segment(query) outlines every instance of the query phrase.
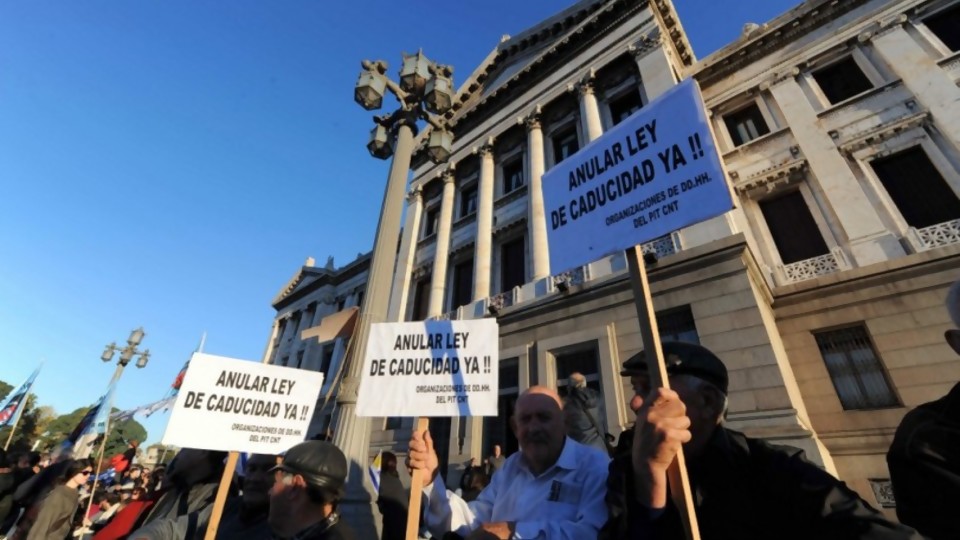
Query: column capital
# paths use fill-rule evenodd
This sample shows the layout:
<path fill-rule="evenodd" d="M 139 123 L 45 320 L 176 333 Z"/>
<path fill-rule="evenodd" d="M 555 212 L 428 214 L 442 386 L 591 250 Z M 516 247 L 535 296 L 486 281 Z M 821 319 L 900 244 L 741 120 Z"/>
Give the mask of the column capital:
<path fill-rule="evenodd" d="M 654 33 L 643 36 L 635 42 L 627 46 L 627 52 L 633 55 L 635 59 L 640 59 L 653 50 L 660 46 L 662 42 L 662 38 L 659 32 Z"/>
<path fill-rule="evenodd" d="M 408 191 L 406 197 L 409 203 L 422 202 L 422 186 L 417 186 Z"/>
<path fill-rule="evenodd" d="M 493 156 L 493 152 L 495 139 L 491 136 L 486 139 L 483 143 L 478 146 L 473 147 L 472 153 L 481 157 L 482 158 Z"/>
<path fill-rule="evenodd" d="M 799 75 L 801 71 L 799 67 L 795 66 L 775 73 L 759 85 L 760 90 L 768 90 L 783 83 L 794 80 Z"/>
<path fill-rule="evenodd" d="M 456 170 L 455 166 L 451 165 L 438 173 L 438 177 L 445 183 L 453 183 L 455 180 Z"/>
<path fill-rule="evenodd" d="M 595 69 L 590 68 L 586 74 L 577 82 L 568 84 L 568 92 L 577 91 L 579 97 L 583 97 L 585 95 L 592 95 L 594 92 L 594 84 L 596 76 Z"/>
<path fill-rule="evenodd" d="M 538 103 L 529 114 L 525 116 L 517 117 L 517 125 L 524 125 L 528 131 L 536 129 L 541 129 L 542 106 Z"/>

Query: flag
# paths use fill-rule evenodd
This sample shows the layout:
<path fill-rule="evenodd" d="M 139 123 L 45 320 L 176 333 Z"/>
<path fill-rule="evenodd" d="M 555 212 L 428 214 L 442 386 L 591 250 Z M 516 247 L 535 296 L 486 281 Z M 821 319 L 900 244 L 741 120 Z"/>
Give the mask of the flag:
<path fill-rule="evenodd" d="M 96 408 L 96 413 L 93 419 L 90 433 L 105 434 L 107 430 L 111 413 L 113 400 L 113 396 L 116 383 L 112 381 L 105 395 L 101 398 L 100 402 Z"/>
<path fill-rule="evenodd" d="M 104 433 L 111 405 L 113 394 L 114 384 L 112 381 L 107 391 L 85 415 L 71 433 L 67 440 L 72 444 L 75 445 L 80 437 L 88 433 Z"/>
<path fill-rule="evenodd" d="M 10 421 L 17 417 L 26 401 L 29 393 L 40 370 L 38 366 L 31 375 L 10 397 L 0 411 L 0 427 L 8 425 Z"/>
<path fill-rule="evenodd" d="M 374 487 L 376 492 L 379 492 L 380 483 L 380 479 L 382 456 L 382 449 L 374 459 L 372 463 L 368 468 L 372 483 Z"/>
<path fill-rule="evenodd" d="M 172 383 L 167 395 L 168 398 L 173 397 L 177 395 L 182 384 L 189 365 L 190 359 L 188 359 L 180 370 Z M 206 332 L 201 335 L 201 339 L 194 353 L 201 353 L 205 344 Z M 169 405 L 163 408 L 169 408 Z"/>

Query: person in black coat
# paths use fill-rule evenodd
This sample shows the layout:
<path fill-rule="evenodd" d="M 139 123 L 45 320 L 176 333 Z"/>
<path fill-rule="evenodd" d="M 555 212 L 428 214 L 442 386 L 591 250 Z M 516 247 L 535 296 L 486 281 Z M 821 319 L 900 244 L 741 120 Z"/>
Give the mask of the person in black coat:
<path fill-rule="evenodd" d="M 384 452 L 382 456 L 380 482 L 377 505 L 382 517 L 382 525 L 381 540 L 404 540 L 406 531 L 409 499 L 407 491 L 402 485 L 397 468 L 397 456 L 390 452 Z"/>
<path fill-rule="evenodd" d="M 343 496 L 348 470 L 347 462 L 343 452 L 331 443 L 322 441 L 305 441 L 288 450 L 281 464 L 274 468 L 275 482 L 271 491 L 268 521 L 275 538 L 289 540 L 356 540 L 355 532 L 341 520 L 336 506 Z"/>
<path fill-rule="evenodd" d="M 960 538 L 960 519 L 954 514 L 960 506 L 960 383 L 957 383 L 947 395 L 935 401 L 923 404 L 906 414 L 898 428 L 887 457 L 896 504 L 897 515 L 901 522 L 908 524 L 934 540 Z M 960 328 L 960 281 L 951 287 L 947 297 L 947 306 L 956 327 Z M 960 329 L 946 330 L 945 338 L 950 347 L 960 356 Z"/>
<path fill-rule="evenodd" d="M 726 367 L 712 352 L 699 345 L 677 342 L 662 343 L 672 390 L 650 388 L 643 351 L 626 361 L 622 374 L 630 377 L 636 394 L 629 404 L 638 415 L 635 427 L 621 435 L 619 449 L 610 466 L 607 497 L 610 519 L 599 535 L 602 540 L 642 538 L 646 540 L 682 540 L 684 534 L 679 514 L 667 491 L 666 470 L 683 444 L 700 533 L 703 540 L 763 540 L 774 538 L 781 540 L 922 540 L 920 534 L 906 526 L 890 522 L 843 483 L 807 460 L 801 450 L 768 444 L 723 427 L 728 381 Z"/>

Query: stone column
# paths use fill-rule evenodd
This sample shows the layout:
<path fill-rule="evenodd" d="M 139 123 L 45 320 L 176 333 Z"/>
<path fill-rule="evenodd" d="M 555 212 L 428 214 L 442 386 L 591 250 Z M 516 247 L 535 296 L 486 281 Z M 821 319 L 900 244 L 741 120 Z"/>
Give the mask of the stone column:
<path fill-rule="evenodd" d="M 539 105 L 531 114 L 524 118 L 518 119 L 527 127 L 527 168 L 529 172 L 528 193 L 528 227 L 531 250 L 533 280 L 541 279 L 550 275 L 549 250 L 547 243 L 547 230 L 542 189 L 542 176 L 545 170 L 544 147 L 544 140 L 540 121 L 541 109 Z"/>
<path fill-rule="evenodd" d="M 581 124 L 588 143 L 596 139 L 601 136 L 603 131 L 602 126 L 597 99 L 594 90 L 594 75 L 592 71 L 574 86 L 578 93 L 579 99 Z"/>
<path fill-rule="evenodd" d="M 677 81 L 674 74 L 674 70 L 671 64 L 659 33 L 655 35 L 646 37 L 627 48 L 634 56 L 640 73 L 641 83 L 645 99 L 644 105 L 675 86 Z"/>
<path fill-rule="evenodd" d="M 477 226 L 475 244 L 473 279 L 474 279 L 473 300 L 476 301 L 490 296 L 492 233 L 494 184 L 493 138 L 489 138 L 486 143 L 475 150 L 481 159 L 481 164 L 478 191 L 478 203 L 476 219 Z"/>
<path fill-rule="evenodd" d="M 874 47 L 910 91 L 922 107 L 930 112 L 937 128 L 956 148 L 960 148 L 960 116 L 957 106 L 960 101 L 960 89 L 948 75 L 902 27 L 907 19 L 904 14 L 889 27 L 872 36 L 868 34 L 860 37 L 861 42 L 872 40 Z"/>
<path fill-rule="evenodd" d="M 404 315 L 404 308 L 407 303 L 411 279 L 411 271 L 415 256 L 423 205 L 421 188 L 417 187 L 410 191 L 407 196 L 408 201 L 405 221 L 397 261 L 397 268 L 394 276 L 388 313 L 388 322 L 400 322 Z"/>
<path fill-rule="evenodd" d="M 888 231 L 853 173 L 849 164 L 840 153 L 834 141 L 821 126 L 816 112 L 796 80 L 799 71 L 795 68 L 788 73 L 780 74 L 770 83 L 764 83 L 764 87 L 768 86 L 825 196 L 827 201 L 849 241 L 849 249 L 857 266 L 863 266 L 904 255 L 904 250 L 895 236 Z"/>
<path fill-rule="evenodd" d="M 449 251 L 455 189 L 455 179 L 454 170 L 452 167 L 443 172 L 443 187 L 438 228 L 436 235 L 436 246 L 432 274 L 430 299 L 428 317 L 435 317 L 443 314 L 443 307 Z"/>

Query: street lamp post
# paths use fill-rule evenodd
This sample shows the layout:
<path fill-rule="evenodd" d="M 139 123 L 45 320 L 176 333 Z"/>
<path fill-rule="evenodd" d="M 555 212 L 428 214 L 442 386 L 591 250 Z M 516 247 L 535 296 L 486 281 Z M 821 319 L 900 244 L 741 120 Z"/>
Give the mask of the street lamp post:
<path fill-rule="evenodd" d="M 136 348 L 141 342 L 146 335 L 142 327 L 132 331 L 127 341 L 127 345 L 124 347 L 117 346 L 115 342 L 108 344 L 101 356 L 101 360 L 105 362 L 110 362 L 117 351 L 121 352 L 120 353 L 116 369 L 111 379 L 111 384 L 117 383 L 124 369 L 134 357 L 139 355 L 135 365 L 139 368 L 144 368 L 148 362 L 150 357 L 150 353 L 149 349 L 141 351 Z"/>
<path fill-rule="evenodd" d="M 396 242 L 400 232 L 402 209 L 412 156 L 418 119 L 433 127 L 427 143 L 427 153 L 435 163 L 445 162 L 451 154 L 453 136 L 437 116 L 449 110 L 455 97 L 452 78 L 452 68 L 431 62 L 420 52 L 410 55 L 405 54 L 398 84 L 386 78 L 387 64 L 382 61 L 362 61 L 363 68 L 355 89 L 355 101 L 369 111 L 381 108 L 386 91 L 392 93 L 401 104 L 392 114 L 377 117 L 367 148 L 373 156 L 382 159 L 393 157 L 385 191 L 368 274 L 367 287 L 352 345 L 345 360 L 346 371 L 338 393 L 333 442 L 344 452 L 351 464 L 346 495 L 340 506 L 341 514 L 356 527 L 361 538 L 374 537 L 372 503 L 375 499 L 371 484 L 365 480 L 369 448 L 370 426 L 369 419 L 356 417 L 355 410 L 357 396 L 371 323 L 386 321 L 395 263 Z"/>

